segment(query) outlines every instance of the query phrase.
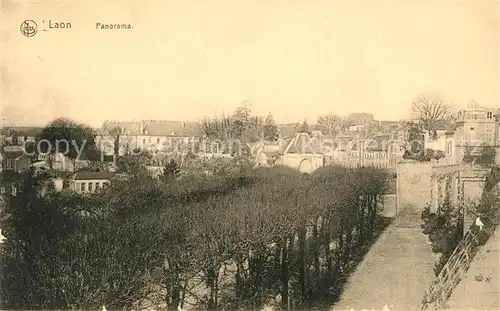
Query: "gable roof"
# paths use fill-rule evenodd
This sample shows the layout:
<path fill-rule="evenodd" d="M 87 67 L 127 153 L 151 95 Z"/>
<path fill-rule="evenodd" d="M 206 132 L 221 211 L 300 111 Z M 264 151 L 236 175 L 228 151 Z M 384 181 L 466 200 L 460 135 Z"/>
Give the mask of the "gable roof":
<path fill-rule="evenodd" d="M 296 137 L 292 139 L 286 148 L 284 153 L 303 154 L 315 154 L 322 153 L 321 146 L 321 142 L 320 138 L 316 137 L 310 137 L 308 133 L 298 133 Z"/>
<path fill-rule="evenodd" d="M 278 124 L 278 130 L 281 136 L 282 137 L 286 137 L 295 136 L 297 127 L 301 124 L 298 123 L 290 123 L 286 124 Z"/>
<path fill-rule="evenodd" d="M 106 120 L 103 125 L 98 131 L 99 134 L 104 135 L 110 135 L 113 130 L 113 129 L 118 128 L 122 130 L 123 135 L 140 135 L 141 131 L 141 122 L 139 121 L 128 121 L 130 122 L 114 121 Z"/>
<path fill-rule="evenodd" d="M 73 180 L 86 180 L 103 179 L 108 180 L 112 178 L 115 174 L 116 173 L 110 172 L 95 172 L 79 171 L 81 172 L 76 172 L 73 178 Z"/>
<path fill-rule="evenodd" d="M 442 119 L 437 121 L 436 120 L 435 129 L 436 130 L 440 130 L 444 131 L 447 130 L 448 124 L 450 122 L 445 121 L 447 120 Z"/>
<path fill-rule="evenodd" d="M 110 135 L 114 128 L 118 128 L 122 130 L 123 135 L 131 135 L 135 136 L 139 135 L 160 136 L 168 136 L 189 137 L 194 136 L 198 133 L 197 128 L 197 123 L 195 122 L 172 121 L 164 120 L 143 120 L 141 121 L 130 121 L 126 122 L 118 121 L 106 121 L 98 132 L 102 135 Z"/>
<path fill-rule="evenodd" d="M 359 125 L 363 124 L 368 123 L 375 120 L 374 115 L 371 113 L 350 113 L 347 118 L 350 121 L 355 123 L 355 125 Z"/>
<path fill-rule="evenodd" d="M 365 145 L 367 150 L 372 151 L 387 151 L 392 140 L 390 139 L 390 135 L 377 135 L 367 140 L 366 145 Z"/>

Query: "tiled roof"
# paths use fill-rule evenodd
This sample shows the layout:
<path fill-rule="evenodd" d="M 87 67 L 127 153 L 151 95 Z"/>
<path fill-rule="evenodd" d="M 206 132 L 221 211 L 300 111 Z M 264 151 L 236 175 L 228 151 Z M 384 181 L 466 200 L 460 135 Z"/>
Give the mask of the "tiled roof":
<path fill-rule="evenodd" d="M 367 150 L 374 151 L 378 151 L 382 150 L 385 151 L 387 150 L 389 145 L 390 137 L 389 135 L 377 135 L 367 140 L 366 145 L 365 145 Z"/>
<path fill-rule="evenodd" d="M 162 120 L 158 121 L 144 121 L 144 134 L 154 136 L 174 136 L 187 137 L 196 136 L 198 133 L 196 123 L 192 122 L 172 121 L 165 121 Z"/>
<path fill-rule="evenodd" d="M 198 132 L 197 123 L 195 122 L 172 121 L 162 120 L 143 120 L 141 121 L 132 121 L 128 122 L 114 121 L 106 121 L 103 125 L 99 132 L 102 135 L 109 135 L 114 128 L 118 128 L 122 130 L 122 135 L 139 135 L 162 136 L 175 136 L 186 137 L 197 136 Z"/>
<path fill-rule="evenodd" d="M 297 127 L 299 126 L 299 123 L 290 123 L 288 124 L 278 124 L 278 129 L 281 136 L 282 137 L 284 138 L 285 137 L 295 136 Z"/>
<path fill-rule="evenodd" d="M 305 154 L 322 153 L 321 146 L 321 140 L 315 137 L 311 137 L 306 133 L 300 133 L 289 143 L 289 147 L 287 147 L 287 153 Z"/>
<path fill-rule="evenodd" d="M 4 134 L 8 135 L 10 131 L 16 131 L 18 134 L 18 136 L 22 136 L 35 137 L 41 129 L 40 127 L 36 127 L 16 126 L 4 126 L 0 131 Z"/>
<path fill-rule="evenodd" d="M 112 178 L 115 174 L 116 173 L 108 172 L 93 172 L 81 171 L 74 174 L 73 180 L 86 180 L 101 179 L 105 179 L 107 180 Z"/>
<path fill-rule="evenodd" d="M 435 125 L 435 130 L 447 130 L 448 124 L 449 123 L 445 120 L 438 120 Z"/>
<path fill-rule="evenodd" d="M 141 133 L 141 121 L 122 122 L 120 121 L 105 121 L 102 127 L 98 132 L 102 135 L 110 135 L 112 131 L 116 128 L 121 129 L 123 135 L 140 135 Z"/>

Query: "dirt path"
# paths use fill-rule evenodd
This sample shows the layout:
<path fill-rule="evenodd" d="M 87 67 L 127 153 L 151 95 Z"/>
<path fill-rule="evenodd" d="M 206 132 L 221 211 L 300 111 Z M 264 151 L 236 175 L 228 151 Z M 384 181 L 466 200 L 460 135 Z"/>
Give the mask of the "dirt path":
<path fill-rule="evenodd" d="M 433 268 L 436 258 L 427 242 L 427 237 L 423 235 L 420 228 L 399 228 L 397 220 L 385 231 L 367 254 L 364 260 L 349 280 L 338 303 L 334 306 L 332 310 L 348 310 L 352 308 L 356 310 L 366 309 L 371 310 L 381 310 L 384 305 L 388 306 L 390 310 L 418 310 L 420 306 L 425 291 L 434 277 Z"/>

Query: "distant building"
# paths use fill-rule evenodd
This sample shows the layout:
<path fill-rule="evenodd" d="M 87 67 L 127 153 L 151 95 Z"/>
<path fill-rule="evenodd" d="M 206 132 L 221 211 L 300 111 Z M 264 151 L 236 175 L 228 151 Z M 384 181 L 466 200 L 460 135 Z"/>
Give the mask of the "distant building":
<path fill-rule="evenodd" d="M 486 108 L 475 105 L 458 111 L 456 119 L 453 125 L 448 127 L 445 133 L 439 135 L 436 141 L 426 143 L 426 146 L 434 150 L 442 150 L 444 144 L 445 158 L 443 162 L 454 164 L 462 163 L 467 152 L 471 152 L 471 154 L 482 152 L 482 147 L 487 146 L 493 148 L 496 154 L 495 163 L 500 165 L 500 109 Z"/>
<path fill-rule="evenodd" d="M 31 162 L 31 158 L 25 154 L 23 147 L 18 145 L 7 145 L 2 148 L 0 155 L 0 160 L 1 164 L 0 167 L 0 171 L 13 171 L 20 172 L 26 169 L 30 166 Z"/>
<path fill-rule="evenodd" d="M 474 108 L 461 109 L 458 113 L 453 136 L 453 142 L 451 142 L 454 146 L 454 156 L 456 161 L 460 163 L 468 149 L 472 152 L 476 150 L 480 151 L 481 149 L 476 147 L 487 146 L 495 148 L 497 158 L 496 163 L 500 164 L 499 154 L 500 156 L 500 109 L 483 108 L 479 107 L 472 107 Z M 453 147 L 449 145 L 449 149 L 453 149 Z"/>
<path fill-rule="evenodd" d="M 11 126 L 2 127 L 0 136 L 3 136 L 2 140 L 6 142 L 6 144 L 11 145 L 24 145 L 25 142 L 30 141 L 35 141 L 37 134 L 40 132 L 41 128 L 39 127 L 12 126 Z"/>
<path fill-rule="evenodd" d="M 187 146 L 191 141 L 193 137 L 199 137 L 199 132 L 196 123 L 192 122 L 157 120 L 142 120 L 144 121 L 125 122 L 109 121 L 105 121 L 96 138 L 96 142 L 107 155 L 113 155 L 115 151 L 115 143 L 118 139 L 118 155 L 124 155 L 133 153 L 136 149 L 152 151 L 175 149 L 181 149 Z"/>
<path fill-rule="evenodd" d="M 83 194 L 91 194 L 102 189 L 107 188 L 111 184 L 111 180 L 115 174 L 111 172 L 91 172 L 81 171 L 74 174 L 70 181 L 70 189 L 78 193 Z"/>
<path fill-rule="evenodd" d="M 282 138 L 294 137 L 296 135 L 297 131 L 297 128 L 301 125 L 298 123 L 290 123 L 286 124 L 277 124 L 279 135 Z"/>
<path fill-rule="evenodd" d="M 500 109 L 495 109 L 481 108 L 477 108 L 471 108 L 463 109 L 458 112 L 457 119 L 455 122 L 455 130 L 457 142 L 470 146 L 484 145 L 495 146 L 498 144 L 498 135 L 497 131 L 498 125 L 494 116 L 500 114 Z"/>
<path fill-rule="evenodd" d="M 324 166 L 325 162 L 325 158 L 323 154 L 321 139 L 318 135 L 312 137 L 307 133 L 298 133 L 295 138 L 291 139 L 283 152 L 277 160 L 276 164 L 284 165 L 293 168 L 298 169 L 300 173 L 305 173 L 309 174 L 320 167 Z"/>
<path fill-rule="evenodd" d="M 372 113 L 352 113 L 348 115 L 347 119 L 354 125 L 364 125 L 373 123 L 375 120 L 375 119 Z"/>

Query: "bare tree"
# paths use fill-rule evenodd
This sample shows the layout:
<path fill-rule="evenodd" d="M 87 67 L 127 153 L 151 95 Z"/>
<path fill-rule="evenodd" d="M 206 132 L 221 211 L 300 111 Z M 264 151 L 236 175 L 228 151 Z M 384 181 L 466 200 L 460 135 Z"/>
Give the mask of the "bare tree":
<path fill-rule="evenodd" d="M 334 136 L 338 133 L 339 133 L 342 128 L 342 121 L 340 117 L 339 116 L 332 113 L 327 115 L 321 116 L 318 117 L 317 124 L 320 125 L 322 130 L 323 134 L 328 134 L 333 137 Z"/>
<path fill-rule="evenodd" d="M 414 115 L 418 118 L 421 128 L 428 131 L 430 136 L 435 139 L 437 135 L 436 128 L 437 123 L 442 120 L 446 120 L 450 118 L 452 111 L 453 106 L 445 103 L 438 93 L 423 93 L 414 100 L 412 104 L 412 111 Z"/>

